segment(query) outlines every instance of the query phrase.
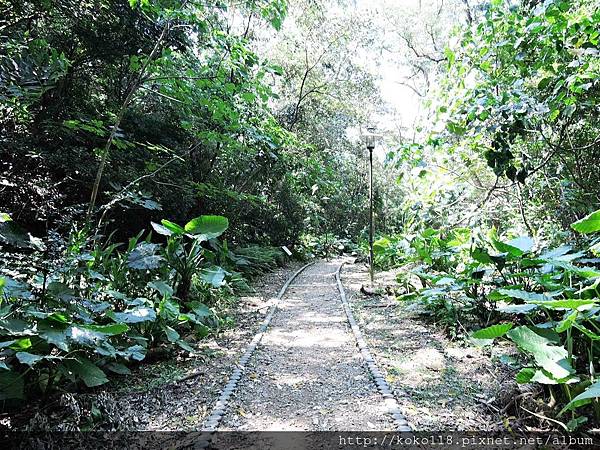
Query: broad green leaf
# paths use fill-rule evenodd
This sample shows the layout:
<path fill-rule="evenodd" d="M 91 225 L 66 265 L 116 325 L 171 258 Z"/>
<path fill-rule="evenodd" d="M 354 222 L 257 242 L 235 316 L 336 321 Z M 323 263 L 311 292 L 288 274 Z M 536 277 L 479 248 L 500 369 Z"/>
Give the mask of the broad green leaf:
<path fill-rule="evenodd" d="M 38 322 L 38 336 L 43 339 L 49 344 L 55 345 L 58 348 L 66 352 L 69 351 L 68 339 L 69 335 L 69 330 L 66 325 L 50 320 L 46 319 Z"/>
<path fill-rule="evenodd" d="M 438 286 L 446 286 L 453 285 L 455 282 L 456 284 L 456 279 L 455 279 L 451 277 L 442 277 L 435 280 L 435 285 Z"/>
<path fill-rule="evenodd" d="M 538 365 L 550 373 L 555 379 L 562 379 L 567 377 L 573 373 L 573 369 L 570 365 L 567 359 L 569 353 L 563 347 L 555 346 L 551 340 L 542 336 L 526 326 L 522 326 L 512 329 L 507 333 L 508 337 L 522 350 L 532 355 Z"/>
<path fill-rule="evenodd" d="M 537 88 L 538 86 L 538 89 L 542 90 L 548 87 L 551 82 L 552 82 L 552 78 L 551 77 L 547 77 L 542 79 L 538 82 Z"/>
<path fill-rule="evenodd" d="M 569 314 L 568 314 L 566 318 L 559 322 L 555 328 L 556 333 L 561 333 L 571 328 L 577 319 L 578 313 L 577 311 L 574 311 Z"/>
<path fill-rule="evenodd" d="M 172 234 L 180 235 L 184 234 L 186 230 L 184 228 L 177 224 L 165 219 L 164 218 L 161 222 L 162 226 L 169 230 Z"/>
<path fill-rule="evenodd" d="M 174 233 L 166 227 L 164 225 L 153 222 L 150 223 L 152 227 L 158 234 L 166 236 L 170 236 Z"/>
<path fill-rule="evenodd" d="M 14 336 L 30 335 L 35 333 L 29 329 L 28 323 L 20 319 L 2 319 L 0 322 L 0 329 L 4 330 L 3 334 Z"/>
<path fill-rule="evenodd" d="M 31 245 L 28 233 L 24 230 L 5 213 L 0 213 L 0 242 L 2 242 L 15 247 L 30 247 Z"/>
<path fill-rule="evenodd" d="M 172 296 L 174 291 L 173 292 L 173 288 L 163 281 L 161 280 L 157 280 L 159 281 L 148 282 L 147 285 L 149 288 L 154 289 L 158 292 L 163 296 Z"/>
<path fill-rule="evenodd" d="M 199 302 L 193 302 L 189 304 L 189 306 L 190 310 L 194 312 L 194 314 L 198 317 L 208 317 L 213 315 L 213 312 L 205 305 Z"/>
<path fill-rule="evenodd" d="M 567 384 L 571 384 L 576 383 L 580 381 L 579 377 L 571 375 L 563 379 L 556 379 L 553 377 L 545 370 L 541 369 L 542 370 L 537 370 L 529 382 L 536 382 L 541 384 L 550 385 Z"/>
<path fill-rule="evenodd" d="M 179 304 L 171 299 L 167 298 L 161 301 L 159 305 L 159 316 L 163 319 L 169 322 L 176 320 L 180 313 Z"/>
<path fill-rule="evenodd" d="M 145 347 L 141 345 L 134 345 L 122 350 L 116 351 L 115 354 L 127 360 L 142 361 L 145 357 L 147 351 Z"/>
<path fill-rule="evenodd" d="M 600 277 L 600 271 L 592 267 L 575 267 L 573 271 L 575 273 L 580 276 L 584 278 L 591 279 L 595 279 L 599 277 Z"/>
<path fill-rule="evenodd" d="M 513 323 L 504 323 L 500 324 L 496 324 L 479 330 L 471 334 L 472 337 L 476 339 L 493 339 L 504 336 L 513 326 Z"/>
<path fill-rule="evenodd" d="M 188 343 L 181 339 L 179 339 L 176 343 L 183 349 L 191 353 L 195 353 L 195 351 Z"/>
<path fill-rule="evenodd" d="M 528 303 L 539 305 L 551 309 L 574 309 L 578 310 L 580 308 L 595 304 L 600 301 L 600 299 L 580 300 L 582 299 L 569 299 L 565 300 L 549 300 L 543 301 L 533 300 Z"/>
<path fill-rule="evenodd" d="M 63 363 L 66 369 L 81 379 L 82 379 L 87 387 L 95 387 L 107 383 L 108 381 L 104 372 L 88 359 L 79 356 L 79 357 L 72 359 L 65 359 Z"/>
<path fill-rule="evenodd" d="M 31 348 L 32 346 L 31 339 L 29 338 L 21 338 L 23 339 L 19 339 L 15 340 L 13 344 L 11 344 L 9 348 L 10 348 L 17 351 L 21 350 L 25 350 Z"/>
<path fill-rule="evenodd" d="M 517 248 L 524 253 L 527 253 L 531 251 L 535 244 L 534 240 L 527 236 L 523 236 L 510 240 L 507 244 L 515 248 Z"/>
<path fill-rule="evenodd" d="M 76 292 L 64 283 L 58 282 L 52 282 L 48 284 L 47 289 L 49 294 L 60 299 L 67 301 L 72 299 L 76 296 Z"/>
<path fill-rule="evenodd" d="M 507 253 L 513 256 L 521 256 L 526 253 L 530 252 L 534 245 L 534 241 L 528 237 L 520 237 L 513 239 L 506 243 L 495 239 L 492 239 L 494 246 L 498 251 L 503 253 Z"/>
<path fill-rule="evenodd" d="M 127 332 L 130 328 L 124 323 L 114 323 L 116 324 L 102 325 L 80 325 L 80 328 L 86 329 L 92 331 L 106 335 L 111 336 L 118 335 Z"/>
<path fill-rule="evenodd" d="M 185 231 L 196 236 L 200 239 L 207 240 L 213 239 L 219 237 L 228 227 L 229 223 L 227 218 L 222 216 L 205 215 L 193 219 L 185 225 Z"/>
<path fill-rule="evenodd" d="M 216 288 L 221 287 L 224 283 L 225 276 L 229 273 L 222 268 L 217 266 L 212 267 L 203 269 L 200 274 L 200 278 L 205 282 L 211 285 Z"/>
<path fill-rule="evenodd" d="M 180 338 L 180 336 L 178 332 L 171 327 L 169 326 L 165 326 L 164 330 L 167 338 L 169 342 L 173 342 L 173 343 L 177 342 Z"/>
<path fill-rule="evenodd" d="M 552 260 L 562 256 L 566 254 L 573 249 L 570 245 L 564 245 L 559 247 L 545 252 L 540 255 L 539 258 L 545 260 Z"/>
<path fill-rule="evenodd" d="M 8 340 L 10 341 L 6 341 L 0 342 L 0 349 L 9 347 L 17 341 L 15 340 Z"/>
<path fill-rule="evenodd" d="M 83 326 L 75 325 L 69 328 L 68 333 L 69 338 L 74 342 L 80 345 L 88 346 L 89 347 L 93 347 L 99 344 L 103 341 L 107 339 L 107 335 L 99 332 L 84 328 Z"/>
<path fill-rule="evenodd" d="M 29 289 L 27 285 L 21 282 L 14 280 L 9 277 L 4 277 L 3 295 L 5 295 L 10 298 L 18 298 L 27 300 L 32 298 L 33 296 Z"/>
<path fill-rule="evenodd" d="M 106 369 L 112 372 L 122 375 L 130 375 L 131 373 L 130 369 L 124 365 L 119 363 L 111 362 L 105 366 Z"/>
<path fill-rule="evenodd" d="M 598 210 L 581 219 L 571 224 L 571 227 L 576 231 L 583 234 L 591 233 L 595 232 L 600 231 L 600 210 Z"/>
<path fill-rule="evenodd" d="M 384 237 L 373 242 L 373 250 L 374 254 L 380 254 L 386 251 L 386 249 L 390 246 L 391 242 L 390 240 Z"/>
<path fill-rule="evenodd" d="M 502 305 L 497 307 L 496 309 L 501 312 L 508 314 L 526 314 L 538 308 L 536 304 L 526 303 L 528 304 L 516 305 Z"/>
<path fill-rule="evenodd" d="M 578 395 L 574 398 L 560 411 L 559 416 L 563 414 L 570 409 L 574 409 L 583 405 L 590 402 L 589 400 L 600 397 L 600 380 L 588 387 L 585 391 Z"/>
<path fill-rule="evenodd" d="M 110 314 L 111 318 L 117 322 L 130 324 L 135 323 L 147 322 L 148 321 L 152 322 L 156 320 L 156 313 L 154 309 L 146 307 L 139 307 L 134 309 L 130 309 L 123 312 L 114 312 Z"/>
<path fill-rule="evenodd" d="M 481 248 L 477 247 L 479 248 L 475 248 L 471 253 L 471 256 L 477 261 L 483 264 L 492 264 L 493 262 L 489 254 L 485 249 Z"/>
<path fill-rule="evenodd" d="M 41 356 L 26 352 L 17 352 L 16 355 L 15 355 L 19 362 L 27 365 L 32 366 L 36 363 L 43 359 L 43 356 Z"/>
<path fill-rule="evenodd" d="M 433 228 L 428 228 L 421 232 L 421 236 L 424 238 L 430 238 L 434 236 L 436 236 L 440 234 L 440 230 L 437 230 Z"/>
<path fill-rule="evenodd" d="M 142 270 L 155 269 L 159 267 L 163 261 L 162 257 L 155 254 L 159 246 L 158 245 L 145 242 L 142 242 L 136 246 L 136 248 L 129 254 L 127 263 L 130 268 Z"/>
<path fill-rule="evenodd" d="M 47 320 L 54 322 L 56 322 L 59 324 L 67 325 L 70 321 L 70 316 L 65 313 L 63 313 L 56 311 L 47 316 Z"/>
<path fill-rule="evenodd" d="M 471 336 L 470 338 L 469 336 L 469 340 L 471 344 L 477 347 L 485 347 L 493 344 L 494 340 L 492 339 L 478 339 Z"/>
<path fill-rule="evenodd" d="M 528 302 L 543 302 L 550 301 L 552 297 L 549 297 L 543 294 L 532 293 L 525 291 L 517 289 L 508 289 L 502 288 L 497 290 L 497 292 L 508 297 L 513 298 L 524 300 Z"/>
<path fill-rule="evenodd" d="M 455 228 L 449 233 L 449 237 L 446 240 L 446 245 L 450 247 L 459 247 L 465 245 L 469 243 L 471 238 L 471 230 L 467 228 Z"/>
<path fill-rule="evenodd" d="M 516 382 L 520 384 L 524 384 L 529 383 L 535 374 L 537 369 L 533 368 L 523 368 L 517 373 L 516 378 Z"/>

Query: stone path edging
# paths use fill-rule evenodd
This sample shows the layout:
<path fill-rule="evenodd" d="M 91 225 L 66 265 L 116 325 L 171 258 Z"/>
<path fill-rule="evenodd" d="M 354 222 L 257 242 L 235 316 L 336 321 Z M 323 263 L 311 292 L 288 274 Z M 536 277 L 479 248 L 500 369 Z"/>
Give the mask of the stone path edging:
<path fill-rule="evenodd" d="M 203 423 L 202 430 L 206 432 L 205 446 L 201 445 L 197 442 L 195 447 L 204 447 L 208 446 L 210 439 L 210 435 L 215 432 L 224 414 L 230 398 L 234 392 L 245 368 L 248 362 L 261 340 L 277 310 L 278 306 L 290 285 L 307 267 L 311 266 L 315 262 L 311 262 L 303 266 L 292 275 L 281 288 L 274 302 L 256 334 L 248 345 L 245 351 L 238 361 L 237 368 L 233 370 L 227 383 L 223 389 L 209 416 Z"/>
<path fill-rule="evenodd" d="M 362 357 L 379 391 L 382 395 L 386 409 L 393 419 L 398 431 L 405 432 L 411 432 L 413 430 L 402 413 L 398 404 L 391 390 L 382 373 L 376 364 L 369 350 L 366 342 L 355 319 L 348 302 L 341 279 L 341 272 L 344 262 L 338 268 L 335 274 L 338 289 L 347 318 L 355 338 Z"/>

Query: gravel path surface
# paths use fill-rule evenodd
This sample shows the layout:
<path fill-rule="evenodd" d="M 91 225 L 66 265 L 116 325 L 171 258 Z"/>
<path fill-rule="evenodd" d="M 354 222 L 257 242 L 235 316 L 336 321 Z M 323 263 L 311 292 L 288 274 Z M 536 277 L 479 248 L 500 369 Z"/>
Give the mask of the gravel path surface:
<path fill-rule="evenodd" d="M 393 422 L 386 414 L 383 400 L 367 372 L 348 324 L 335 283 L 334 274 L 341 261 L 320 261 L 307 269 L 290 286 L 257 350 L 249 362 L 220 426 L 219 430 L 260 430 L 264 431 L 317 430 L 393 430 Z"/>

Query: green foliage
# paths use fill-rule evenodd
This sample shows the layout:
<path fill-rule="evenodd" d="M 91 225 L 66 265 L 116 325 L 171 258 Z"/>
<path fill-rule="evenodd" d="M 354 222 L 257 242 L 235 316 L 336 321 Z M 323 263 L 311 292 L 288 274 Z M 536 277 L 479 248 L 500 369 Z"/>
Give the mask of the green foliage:
<path fill-rule="evenodd" d="M 6 16 L 0 65 L 9 76 L 0 79 L 0 110 L 2 186 L 0 201 L 10 212 L 21 211 L 19 219 L 37 232 L 53 230 L 66 234 L 70 223 L 83 218 L 82 203 L 86 202 L 99 174 L 98 211 L 101 222 L 125 235 L 137 232 L 159 214 L 173 222 L 217 210 L 237 224 L 229 232 L 237 242 L 289 244 L 299 235 L 304 202 L 309 191 L 288 173 L 308 167 L 310 162 L 300 151 L 304 146 L 275 119 L 271 105 L 277 96 L 273 91 L 274 80 L 282 75 L 282 68 L 253 52 L 256 42 L 251 29 L 240 35 L 230 27 L 230 6 L 221 2 L 177 1 L 167 4 L 152 1 L 116 2 L 104 0 L 86 6 L 70 0 L 60 3 L 19 2 Z M 280 28 L 287 12 L 286 0 L 261 0 L 236 7 L 235 17 L 243 16 L 254 27 L 269 22 L 273 32 Z M 11 224 L 3 224 L 2 229 L 7 231 Z"/>
<path fill-rule="evenodd" d="M 500 324 L 492 325 L 488 327 L 481 329 L 471 334 L 471 337 L 483 343 L 492 343 L 494 339 L 504 336 L 514 325 L 511 323 Z"/>
<path fill-rule="evenodd" d="M 125 376 L 130 372 L 126 365 L 144 360 L 148 351 L 155 347 L 174 345 L 187 352 L 195 352 L 194 341 L 218 330 L 222 323 L 215 310 L 201 302 L 213 303 L 210 299 L 243 284 L 247 288 L 242 274 L 217 266 L 220 260 L 228 267 L 242 267 L 249 273 L 257 273 L 274 265 L 277 256 L 273 250 L 256 248 L 244 257 L 228 252 L 226 244 L 217 240 L 228 228 L 228 220 L 220 216 L 201 216 L 188 222 L 184 228 L 163 219 L 161 225 L 152 224 L 158 233 L 166 237 L 166 243 L 152 242 L 150 233 L 142 240 L 143 232 L 132 238 L 127 245 L 100 242 L 99 236 L 89 236 L 83 232 L 73 232 L 61 255 L 50 263 L 40 251 L 22 259 L 18 253 L 4 251 L 0 287 L 0 395 L 3 400 L 18 400 L 39 394 L 48 395 L 68 381 L 82 382 L 88 389 L 107 383 L 109 372 Z M 20 249 L 19 242 L 31 236 L 20 228 L 13 227 L 17 232 L 10 236 L 2 236 L 1 243 L 16 251 Z M 249 255 L 273 255 L 259 260 Z M 192 288 L 194 278 L 201 282 Z M 44 264 L 39 273 L 36 264 Z"/>
<path fill-rule="evenodd" d="M 283 266 L 286 260 L 286 256 L 282 249 L 274 247 L 264 247 L 256 245 L 235 248 L 230 254 L 231 258 L 238 270 L 250 277 L 256 276 L 270 271 L 274 268 Z"/>
<path fill-rule="evenodd" d="M 341 238 L 330 233 L 316 236 L 308 233 L 301 236 L 300 243 L 294 250 L 299 257 L 303 259 L 307 259 L 319 257 L 329 258 L 336 255 L 340 255 L 344 253 L 356 253 L 357 247 L 353 241 L 347 238 Z"/>
<path fill-rule="evenodd" d="M 600 273 L 592 264 L 598 264 L 598 259 L 587 257 L 586 251 L 575 251 L 568 245 L 547 249 L 528 237 L 500 238 L 495 231 L 469 230 L 460 228 L 447 230 L 425 229 L 419 233 L 403 236 L 407 244 L 396 258 L 407 269 L 419 277 L 424 286 L 418 290 L 417 299 L 427 307 L 438 321 L 457 334 L 456 323 L 474 328 L 482 325 L 486 326 L 468 335 L 476 345 L 489 345 L 502 338 L 512 341 L 523 354 L 525 365 L 516 377 L 519 383 L 539 383 L 545 385 L 560 385 L 565 388 L 560 398 L 562 411 L 557 412 L 557 418 L 566 411 L 584 407 L 598 396 L 595 386 L 583 391 L 595 378 L 594 366 L 599 355 L 595 343 L 600 337 L 600 293 L 598 289 Z M 377 241 L 386 249 L 393 240 L 400 241 L 401 236 Z M 584 234 L 589 229 L 584 226 L 573 226 Z M 572 392 L 583 392 L 577 396 L 573 398 Z M 573 225 L 587 222 L 583 220 Z"/>
<path fill-rule="evenodd" d="M 398 236 L 391 237 L 382 237 L 373 242 L 374 264 L 378 267 L 384 269 L 399 266 L 403 261 L 403 256 L 410 245 L 407 240 Z M 362 254 L 368 254 L 368 243 L 365 241 L 361 247 Z"/>
<path fill-rule="evenodd" d="M 580 220 L 572 224 L 571 227 L 576 231 L 580 233 L 591 233 L 595 232 L 600 231 L 600 210 L 594 212 Z"/>

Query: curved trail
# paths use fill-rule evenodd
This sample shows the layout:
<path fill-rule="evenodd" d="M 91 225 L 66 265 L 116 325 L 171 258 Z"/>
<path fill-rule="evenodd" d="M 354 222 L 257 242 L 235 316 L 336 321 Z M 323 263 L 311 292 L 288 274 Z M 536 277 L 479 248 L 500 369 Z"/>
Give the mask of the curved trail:
<path fill-rule="evenodd" d="M 320 261 L 311 266 L 305 266 L 286 283 L 259 331 L 240 360 L 240 366 L 235 369 L 212 413 L 202 427 L 207 431 L 221 430 L 300 431 L 359 431 L 410 430 L 368 350 L 348 305 L 339 276 L 342 260 L 330 262 Z"/>

